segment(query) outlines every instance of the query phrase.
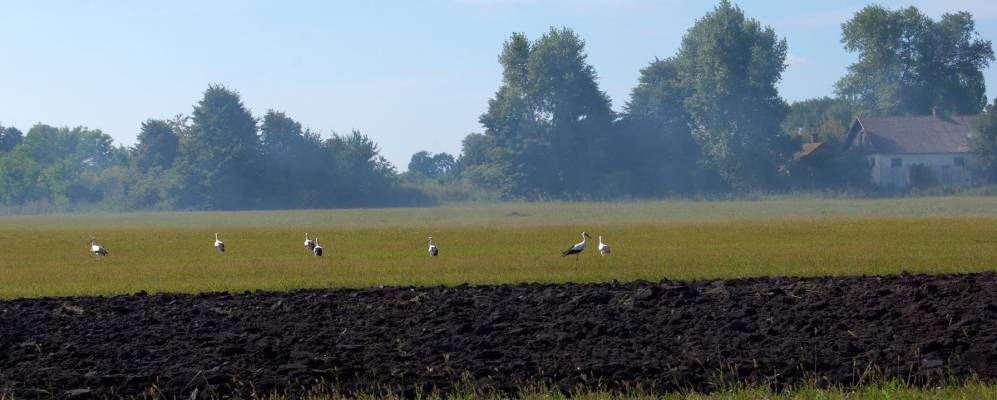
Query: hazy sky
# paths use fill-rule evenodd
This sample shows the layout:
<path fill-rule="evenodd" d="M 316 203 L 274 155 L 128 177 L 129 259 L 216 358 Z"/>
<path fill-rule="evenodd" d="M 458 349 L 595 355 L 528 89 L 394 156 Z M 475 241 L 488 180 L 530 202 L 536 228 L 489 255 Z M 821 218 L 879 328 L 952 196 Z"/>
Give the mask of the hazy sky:
<path fill-rule="evenodd" d="M 3 1 L 0 10 L 0 124 L 26 129 L 37 122 L 60 126 L 84 126 L 101 129 L 122 144 L 133 145 L 142 120 L 167 117 L 189 112 L 210 83 L 222 84 L 238 91 L 256 117 L 275 108 L 326 136 L 358 129 L 379 143 L 383 154 L 402 171 L 415 151 L 460 153 L 460 140 L 468 133 L 482 131 L 477 119 L 500 84 L 501 71 L 496 59 L 503 42 L 513 32 L 524 32 L 533 40 L 552 26 L 573 28 L 586 42 L 589 61 L 599 74 L 600 87 L 612 97 L 614 109 L 621 110 L 642 68 L 655 59 L 674 55 L 686 30 L 716 4 L 708 1 L 596 0 L 457 0 L 417 1 L 402 0 L 369 2 L 135 1 Z M 864 6 L 866 1 L 736 1 L 748 16 L 774 28 L 789 44 L 788 67 L 780 87 L 783 97 L 790 101 L 833 94 L 833 84 L 856 57 L 842 50 L 839 25 Z M 937 19 L 943 12 L 965 10 L 973 13 L 982 38 L 997 40 L 997 0 L 917 1 L 911 2 L 879 1 L 886 7 L 913 5 Z M 985 70 L 990 100 L 997 96 L 997 66 Z"/>

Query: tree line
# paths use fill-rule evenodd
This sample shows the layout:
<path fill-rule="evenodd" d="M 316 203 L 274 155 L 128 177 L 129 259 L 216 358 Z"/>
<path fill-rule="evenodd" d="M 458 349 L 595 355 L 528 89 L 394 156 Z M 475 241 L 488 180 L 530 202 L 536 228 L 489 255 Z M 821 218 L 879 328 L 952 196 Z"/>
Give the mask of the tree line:
<path fill-rule="evenodd" d="M 381 156 L 377 144 L 358 131 L 323 139 L 282 112 L 270 110 L 260 119 L 255 118 L 244 106 L 238 93 L 225 87 L 212 85 L 206 91 L 189 116 L 180 114 L 171 119 L 150 119 L 143 122 L 134 147 L 114 146 L 111 137 L 98 130 L 83 128 L 58 128 L 38 123 L 23 134 L 15 128 L 0 128 L 0 203 L 7 205 L 37 204 L 60 206 L 98 204 L 111 209 L 228 209 L 380 206 L 417 203 L 424 200 L 418 192 L 399 186 L 396 169 Z"/>
<path fill-rule="evenodd" d="M 859 59 L 835 85 L 835 97 L 821 97 L 787 104 L 776 88 L 786 67 L 787 43 L 773 29 L 745 16 L 742 9 L 724 0 L 688 29 L 675 56 L 651 61 L 643 70 L 621 113 L 613 113 L 607 95 L 598 88 L 595 70 L 587 63 L 584 42 L 569 28 L 553 28 L 534 41 L 515 33 L 505 43 L 499 57 L 504 80 L 479 119 L 485 131 L 468 135 L 452 170 L 436 179 L 488 188 L 507 198 L 594 198 L 680 196 L 749 191 L 779 191 L 799 189 L 869 189 L 869 167 L 860 154 L 839 151 L 847 129 L 856 116 L 930 115 L 933 108 L 964 115 L 980 114 L 987 102 L 982 71 L 995 59 L 990 41 L 979 38 L 971 13 L 948 13 L 936 22 L 913 7 L 894 10 L 868 5 L 843 24 L 841 41 L 847 51 L 857 53 Z M 818 140 L 836 150 L 818 157 L 793 159 L 803 142 Z"/>
<path fill-rule="evenodd" d="M 987 105 L 982 71 L 995 59 L 990 41 L 980 39 L 969 12 L 949 13 L 936 22 L 913 7 L 894 10 L 869 5 L 842 24 L 842 45 L 859 57 L 835 86 L 835 96 L 787 103 L 776 89 L 786 67 L 787 40 L 727 0 L 722 0 L 686 32 L 675 55 L 645 65 L 621 112 L 613 111 L 609 97 L 598 87 L 598 74 L 588 62 L 584 41 L 569 28 L 552 28 L 534 41 L 519 32 L 511 35 L 501 48 L 502 82 L 478 119 L 484 131 L 465 136 L 459 156 L 421 151 L 414 154 L 403 175 L 380 155 L 377 144 L 358 131 L 325 139 L 282 112 L 271 110 L 259 119 L 246 110 L 237 92 L 222 86 L 209 86 L 191 114 L 144 121 L 134 147 L 115 146 L 109 136 L 97 130 L 36 125 L 26 132 L 0 125 L 0 204 L 97 204 L 116 209 L 226 209 L 379 206 L 427 203 L 434 196 L 433 187 L 487 193 L 503 199 L 594 198 L 694 196 L 733 192 L 868 188 L 869 172 L 861 155 L 837 151 L 821 158 L 794 159 L 793 154 L 812 136 L 838 149 L 848 125 L 858 115 L 924 115 L 936 107 L 955 114 L 980 114 Z M 987 141 L 976 139 L 982 155 Z"/>

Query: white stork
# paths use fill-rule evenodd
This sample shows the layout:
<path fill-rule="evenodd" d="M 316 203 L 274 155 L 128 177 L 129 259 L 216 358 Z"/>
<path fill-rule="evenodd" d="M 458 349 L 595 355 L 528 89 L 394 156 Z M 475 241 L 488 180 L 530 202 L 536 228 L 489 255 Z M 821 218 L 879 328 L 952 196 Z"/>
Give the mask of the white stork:
<path fill-rule="evenodd" d="M 611 249 L 610 248 L 607 244 L 603 243 L 602 237 L 601 235 L 598 237 L 599 241 L 598 250 L 600 254 L 600 255 L 604 256 L 611 253 Z"/>
<path fill-rule="evenodd" d="M 587 238 L 591 238 L 591 236 L 585 232 L 581 232 L 583 241 L 574 245 L 562 253 L 562 257 L 574 254 L 578 260 L 578 255 L 586 248 L 587 244 Z"/>
<path fill-rule="evenodd" d="M 215 236 L 214 245 L 215 249 L 219 252 L 224 253 L 225 249 L 225 245 L 224 245 L 223 241 L 219 240 L 217 232 L 213 235 Z"/>
<path fill-rule="evenodd" d="M 323 254 L 323 249 L 319 244 L 319 238 L 317 237 L 316 236 L 312 251 L 315 256 L 321 257 Z"/>
<path fill-rule="evenodd" d="M 314 250 L 316 246 L 316 242 L 308 237 L 308 233 L 305 233 L 304 247 L 306 248 L 306 251 L 310 252 L 314 252 Z"/>
<path fill-rule="evenodd" d="M 109 252 L 103 246 L 97 245 L 95 241 L 95 237 L 90 237 L 90 247 L 91 251 L 95 256 L 100 257 L 106 256 Z"/>
<path fill-rule="evenodd" d="M 429 256 L 433 257 L 438 256 L 439 252 L 439 251 L 437 247 L 432 241 L 433 241 L 433 237 L 428 237 L 428 252 Z"/>
<path fill-rule="evenodd" d="M 578 259 L 578 255 L 584 250 L 586 245 L 588 245 L 588 238 L 591 238 L 588 233 L 582 231 L 582 241 L 577 243 L 561 253 L 561 257 L 566 257 L 574 254 L 576 262 Z"/>

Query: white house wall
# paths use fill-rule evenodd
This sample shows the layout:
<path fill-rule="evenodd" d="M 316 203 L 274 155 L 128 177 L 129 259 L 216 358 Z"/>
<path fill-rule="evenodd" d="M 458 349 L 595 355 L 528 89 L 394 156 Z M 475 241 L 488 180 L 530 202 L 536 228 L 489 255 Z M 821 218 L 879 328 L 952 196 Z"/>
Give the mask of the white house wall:
<path fill-rule="evenodd" d="M 971 185 L 973 181 L 970 167 L 977 161 L 973 154 L 965 153 L 936 153 L 934 154 L 874 154 L 866 157 L 872 164 L 871 174 L 873 183 L 882 187 L 892 187 L 900 189 L 910 187 L 910 167 L 914 165 L 923 165 L 927 166 L 933 179 L 941 185 L 964 186 Z M 962 157 L 965 162 L 962 166 L 956 165 L 956 157 Z M 893 166 L 893 160 L 899 158 L 901 165 L 897 167 Z"/>

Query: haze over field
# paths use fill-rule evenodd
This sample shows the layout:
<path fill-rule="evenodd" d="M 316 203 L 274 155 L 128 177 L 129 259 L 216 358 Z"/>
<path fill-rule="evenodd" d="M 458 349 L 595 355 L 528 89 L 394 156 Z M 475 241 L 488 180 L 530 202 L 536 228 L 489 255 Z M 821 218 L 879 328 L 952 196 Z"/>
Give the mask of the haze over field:
<path fill-rule="evenodd" d="M 103 130 L 121 144 L 134 145 L 142 120 L 191 112 L 191 104 L 210 83 L 222 84 L 238 90 L 256 116 L 271 108 L 282 110 L 328 137 L 332 130 L 342 134 L 358 128 L 382 146 L 384 156 L 403 171 L 416 150 L 460 154 L 461 139 L 469 133 L 483 131 L 477 119 L 500 83 L 502 69 L 495 56 L 511 32 L 522 32 L 535 39 L 552 27 L 571 27 L 585 40 L 589 58 L 616 111 L 621 110 L 642 69 L 656 57 L 663 59 L 674 55 L 686 30 L 715 6 L 714 2 L 629 0 L 549 1 L 513 0 L 444 0 L 427 2 L 297 2 L 293 4 L 254 2 L 211 2 L 129 3 L 102 1 L 3 2 L 0 6 L 0 36 L 7 38 L 0 46 L 0 123 L 26 130 L 37 121 L 56 126 L 86 126 Z M 748 16 L 774 28 L 788 43 L 787 68 L 778 89 L 789 102 L 833 94 L 834 84 L 857 57 L 841 48 L 840 25 L 869 2 L 848 0 L 832 2 L 738 1 Z M 914 5 L 936 20 L 945 12 L 964 10 L 972 13 L 982 38 L 997 38 L 997 3 L 983 0 L 935 1 L 877 1 L 888 9 Z M 988 82 L 997 82 L 997 70 L 992 66 L 983 70 Z M 997 96 L 991 83 L 987 98 Z"/>
<path fill-rule="evenodd" d="M 429 205 L 459 201 L 683 199 L 738 198 L 750 193 L 821 192 L 857 197 L 940 192 L 997 182 L 997 104 L 991 104 L 986 83 L 996 57 L 991 42 L 994 7 L 977 3 L 895 7 L 869 4 L 857 8 L 785 7 L 720 0 L 706 11 L 686 3 L 626 2 L 473 2 L 382 5 L 378 8 L 307 5 L 284 8 L 235 4 L 160 9 L 153 6 L 63 5 L 55 33 L 84 21 L 89 25 L 57 37 L 48 31 L 11 44 L 11 95 L 0 102 L 0 214 L 80 211 L 297 209 Z M 895 174 L 909 176 L 909 182 L 876 180 L 868 146 L 852 145 L 844 136 L 855 120 L 868 117 L 921 118 L 917 132 L 931 135 L 923 121 L 966 121 L 946 128 L 954 147 L 928 153 L 960 153 L 950 166 L 903 160 Z M 38 21 L 50 8 L 22 6 L 7 13 Z M 196 84 L 204 90 L 175 105 L 173 95 L 190 92 Z M 54 54 L 74 62 L 31 64 Z M 28 32 L 21 19 L 1 28 Z M 122 131 L 139 132 L 132 146 L 130 137 L 115 141 Z M 114 128 L 122 121 L 135 124 L 135 130 Z M 323 19 L 329 15 L 343 16 L 346 22 Z"/>

